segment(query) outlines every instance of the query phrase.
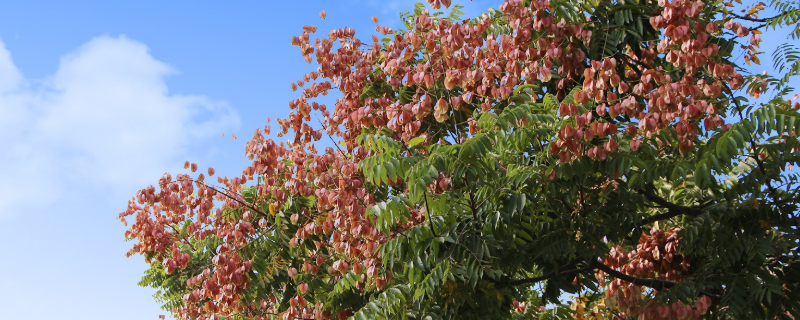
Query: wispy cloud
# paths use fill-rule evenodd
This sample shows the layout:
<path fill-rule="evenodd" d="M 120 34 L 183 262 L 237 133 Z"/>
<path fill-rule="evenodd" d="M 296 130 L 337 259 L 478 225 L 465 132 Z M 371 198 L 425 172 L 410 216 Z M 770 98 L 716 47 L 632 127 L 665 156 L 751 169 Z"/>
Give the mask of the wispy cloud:
<path fill-rule="evenodd" d="M 239 117 L 225 102 L 198 95 L 171 94 L 164 78 L 177 72 L 172 67 L 154 58 L 144 44 L 124 37 L 103 36 L 91 40 L 73 52 L 63 56 L 56 72 L 42 81 L 27 80 L 13 62 L 11 54 L 0 39 L 0 173 L 0 218 L 14 212 L 46 207 L 59 199 L 78 196 L 83 188 L 102 189 L 113 192 L 130 193 L 132 188 L 152 183 L 162 173 L 187 156 L 190 149 L 239 125 Z"/>

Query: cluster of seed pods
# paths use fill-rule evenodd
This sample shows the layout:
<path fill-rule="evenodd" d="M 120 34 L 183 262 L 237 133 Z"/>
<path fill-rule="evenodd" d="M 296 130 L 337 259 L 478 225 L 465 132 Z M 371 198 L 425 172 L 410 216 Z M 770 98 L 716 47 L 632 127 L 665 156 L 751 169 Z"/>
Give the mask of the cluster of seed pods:
<path fill-rule="evenodd" d="M 627 252 L 620 247 L 613 248 L 610 252 L 604 263 L 616 270 L 628 275 L 639 278 L 664 280 L 677 282 L 682 280 L 690 264 L 678 251 L 679 240 L 677 236 L 679 229 L 671 229 L 664 231 L 653 227 L 649 234 L 644 233 L 640 236 L 639 243 L 635 249 Z M 679 301 L 669 304 L 661 304 L 651 297 L 658 291 L 647 289 L 635 284 L 619 279 L 613 279 L 606 284 L 606 274 L 602 271 L 597 271 L 596 276 L 601 285 L 607 286 L 606 301 L 612 300 L 616 302 L 616 307 L 628 317 L 637 317 L 647 319 L 700 319 L 711 304 L 711 299 L 706 296 L 699 297 L 692 306 Z"/>

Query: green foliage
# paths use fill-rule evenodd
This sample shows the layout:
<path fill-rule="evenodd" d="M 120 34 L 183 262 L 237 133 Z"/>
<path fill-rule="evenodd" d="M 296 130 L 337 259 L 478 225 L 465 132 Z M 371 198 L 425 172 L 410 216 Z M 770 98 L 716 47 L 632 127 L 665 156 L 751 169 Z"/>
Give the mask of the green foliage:
<path fill-rule="evenodd" d="M 290 278 L 286 268 L 302 268 L 303 258 L 316 254 L 327 259 L 318 265 L 323 269 L 347 255 L 315 245 L 333 236 L 312 235 L 298 243 L 291 242 L 304 224 L 310 224 L 328 212 L 315 212 L 316 196 L 291 196 L 276 210 L 264 204 L 258 208 L 266 225 L 238 253 L 254 262 L 247 276 L 252 284 L 242 301 L 277 300 L 278 309 L 285 310 L 303 282 L 309 286 L 308 304 L 321 303 L 329 310 L 351 310 L 353 319 L 567 319 L 575 315 L 561 299 L 566 293 L 588 298 L 589 303 L 599 303 L 608 288 L 594 276 L 612 250 L 634 251 L 652 230 L 677 230 L 681 280 L 671 283 L 662 273 L 649 280 L 645 294 L 663 303 L 694 303 L 703 296 L 715 299 L 709 318 L 732 319 L 800 318 L 800 218 L 797 214 L 800 197 L 800 175 L 790 167 L 800 165 L 800 112 L 789 103 L 790 79 L 800 73 L 800 50 L 791 42 L 780 46 L 773 56 L 781 76 L 748 77 L 749 92 L 765 82 L 775 97 L 752 102 L 727 88 L 715 103 L 730 125 L 701 132 L 688 150 L 681 150 L 679 134 L 675 126 L 639 136 L 620 134 L 589 137 L 581 148 L 617 143 L 606 158 L 591 158 L 583 153 L 567 161 L 551 150 L 566 126 L 576 126 L 576 116 L 559 111 L 563 103 L 576 104 L 583 89 L 579 82 L 560 92 L 554 83 L 538 80 L 514 87 L 511 96 L 486 108 L 472 101 L 443 121 L 421 123 L 423 135 L 402 139 L 390 130 L 369 128 L 357 133 L 354 147 L 366 153 L 356 167 L 373 201 L 362 216 L 387 240 L 377 249 L 380 269 L 374 276 L 351 269 L 318 277 L 305 273 Z M 642 62 L 632 60 L 628 53 L 639 54 L 664 36 L 648 20 L 657 13 L 654 1 L 551 1 L 555 16 L 573 22 L 590 20 L 585 27 L 592 32 L 586 53 L 589 61 L 615 57 L 621 75 Z M 202 239 L 187 239 L 180 250 L 193 256 L 188 266 L 168 275 L 162 265 L 154 262 L 139 284 L 157 288 L 156 297 L 168 310 L 182 306 L 189 277 L 203 272 L 216 254 L 219 239 L 213 235 Z M 384 81 L 368 79 L 359 96 L 363 100 L 390 95 L 402 101 L 413 101 L 417 85 L 393 87 Z M 624 114 L 615 117 L 598 113 L 593 102 L 576 106 L 579 114 L 588 114 L 620 131 L 641 121 Z M 775 1 L 771 5 L 784 12 L 765 23 L 770 27 L 784 26 L 799 19 L 794 3 Z M 487 35 L 511 34 L 514 29 L 498 10 L 491 10 Z M 721 44 L 720 61 L 731 59 L 734 42 L 718 36 L 707 41 Z M 649 62 L 677 79 L 685 75 L 657 55 Z M 420 5 L 400 15 L 408 33 L 415 28 L 414 18 L 423 14 Z M 439 82 L 429 89 L 437 98 L 459 95 L 463 89 L 444 89 Z M 461 20 L 460 6 L 448 13 L 432 14 L 434 20 Z M 256 203 L 256 187 L 241 191 L 245 203 Z M 225 210 L 229 219 L 244 219 L 243 208 Z M 703 17 L 713 17 L 720 4 L 704 8 Z M 512 311 L 513 303 L 526 302 L 526 310 Z M 370 282 L 381 275 L 387 286 Z M 536 32 L 531 41 L 548 35 Z M 646 98 L 632 95 L 643 106 Z M 430 57 L 414 56 L 414 63 Z M 641 80 L 622 78 L 632 84 Z M 465 123 L 471 116 L 475 127 Z"/>
<path fill-rule="evenodd" d="M 794 27 L 790 33 L 791 39 L 800 39 L 800 15 L 800 3 L 795 1 L 771 0 L 770 7 L 774 8 L 779 14 L 772 18 L 767 20 L 766 25 L 773 30 L 783 26 Z"/>

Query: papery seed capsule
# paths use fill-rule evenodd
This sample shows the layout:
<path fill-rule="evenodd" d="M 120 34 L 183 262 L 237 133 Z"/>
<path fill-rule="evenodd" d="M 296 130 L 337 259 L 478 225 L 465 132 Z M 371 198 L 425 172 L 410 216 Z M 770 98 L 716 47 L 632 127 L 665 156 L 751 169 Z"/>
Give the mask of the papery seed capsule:
<path fill-rule="evenodd" d="M 387 280 L 383 278 L 378 278 L 380 279 L 376 279 L 376 287 L 379 289 L 377 290 L 382 290 L 386 287 L 387 281 Z"/>

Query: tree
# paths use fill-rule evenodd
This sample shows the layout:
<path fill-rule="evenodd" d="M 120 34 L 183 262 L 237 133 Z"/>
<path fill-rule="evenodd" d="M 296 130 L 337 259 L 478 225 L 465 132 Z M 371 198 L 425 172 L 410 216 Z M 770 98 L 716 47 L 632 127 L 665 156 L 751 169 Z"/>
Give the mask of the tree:
<path fill-rule="evenodd" d="M 800 314 L 800 278 L 797 171 L 800 117 L 789 80 L 800 72 L 800 51 L 793 42 L 780 46 L 774 57 L 780 76 L 750 74 L 734 61 L 743 52 L 746 64 L 759 63 L 760 33 L 788 25 L 791 40 L 799 39 L 800 8 L 796 2 L 757 3 L 738 15 L 733 3 L 689 1 L 584 1 L 510 0 L 478 17 L 462 21 L 458 5 L 449 13 L 431 13 L 421 5 L 401 14 L 405 29 L 376 28 L 387 37 L 363 44 L 349 27 L 331 31 L 328 37 L 310 38 L 317 28 L 308 25 L 291 43 L 319 67 L 292 86 L 302 91 L 287 118 L 277 120 L 284 143 L 266 139 L 271 127 L 256 131 L 246 148 L 252 164 L 236 177 L 217 178 L 218 186 L 207 182 L 214 173 L 163 175 L 158 184 L 139 191 L 119 218 L 134 217 L 125 237 L 136 240 L 129 254 L 142 254 L 151 265 L 140 284 L 158 289 L 157 298 L 180 319 L 453 318 L 644 318 L 648 319 L 767 318 L 796 319 Z M 341 93 L 332 109 L 314 100 L 332 90 Z M 450 7 L 450 1 L 430 0 L 432 8 Z M 764 9 L 778 12 L 775 17 L 757 18 Z M 568 294 L 578 295 L 573 301 L 561 301 Z M 186 162 L 194 173 L 198 165 Z"/>

